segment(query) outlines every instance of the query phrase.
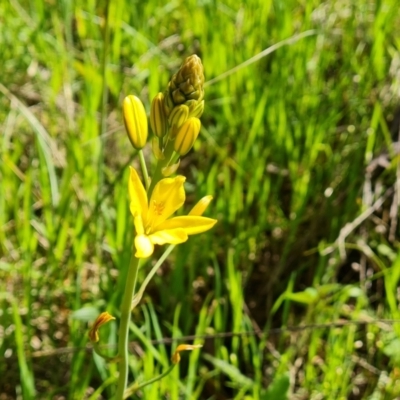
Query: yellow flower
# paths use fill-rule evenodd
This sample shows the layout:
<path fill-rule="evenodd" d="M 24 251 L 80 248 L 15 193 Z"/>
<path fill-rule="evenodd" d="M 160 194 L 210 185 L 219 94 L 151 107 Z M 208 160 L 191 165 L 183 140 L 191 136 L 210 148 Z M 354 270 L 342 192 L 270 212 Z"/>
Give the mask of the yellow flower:
<path fill-rule="evenodd" d="M 130 170 L 129 189 L 130 201 L 130 210 L 134 218 L 134 222 L 136 231 L 135 244 L 136 252 L 135 257 L 140 258 L 147 258 L 153 253 L 155 244 L 161 245 L 166 244 L 179 244 L 187 241 L 189 235 L 201 233 L 210 229 L 216 224 L 217 220 L 192 214 L 191 215 L 168 218 L 183 205 L 185 200 L 185 193 L 183 185 L 185 181 L 185 176 L 177 176 L 174 178 L 166 178 L 159 181 L 155 186 L 149 202 L 146 191 L 135 169 L 131 167 Z M 197 208 L 204 212 L 205 208 Z M 200 202 L 204 202 L 203 198 Z"/>

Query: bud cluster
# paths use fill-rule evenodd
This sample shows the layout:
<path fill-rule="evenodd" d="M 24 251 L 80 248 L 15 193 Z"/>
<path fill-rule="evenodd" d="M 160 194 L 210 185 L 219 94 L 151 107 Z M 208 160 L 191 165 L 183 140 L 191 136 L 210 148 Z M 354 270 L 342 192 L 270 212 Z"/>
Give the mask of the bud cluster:
<path fill-rule="evenodd" d="M 157 140 L 153 142 L 153 151 L 157 159 L 162 159 L 167 147 L 171 147 L 180 156 L 187 154 L 193 146 L 201 127 L 200 118 L 204 110 L 204 70 L 200 58 L 196 55 L 192 55 L 185 60 L 177 73 L 173 75 L 165 92 L 157 94 L 152 101 L 150 115 L 150 126 Z M 143 105 L 136 96 L 128 96 L 124 101 L 123 107 L 125 124 L 131 144 L 137 149 L 143 148 L 147 139 L 147 120 Z"/>

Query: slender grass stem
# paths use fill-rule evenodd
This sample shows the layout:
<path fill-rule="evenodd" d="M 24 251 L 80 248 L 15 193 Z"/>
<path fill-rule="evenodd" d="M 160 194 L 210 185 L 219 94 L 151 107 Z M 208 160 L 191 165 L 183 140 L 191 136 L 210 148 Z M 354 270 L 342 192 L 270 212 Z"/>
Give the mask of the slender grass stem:
<path fill-rule="evenodd" d="M 129 325 L 131 314 L 131 306 L 135 288 L 140 263 L 140 259 L 134 257 L 133 251 L 129 267 L 125 289 L 121 305 L 121 314 L 119 330 L 118 351 L 118 356 L 120 357 L 119 364 L 119 374 L 117 390 L 115 400 L 122 400 L 127 385 L 128 377 L 128 341 Z"/>
<path fill-rule="evenodd" d="M 100 113 L 101 118 L 100 121 L 100 146 L 97 166 L 98 174 L 98 188 L 96 196 L 96 200 L 98 201 L 102 194 L 102 190 L 104 186 L 104 166 L 105 144 L 105 135 L 107 128 L 107 109 L 108 99 L 107 76 L 107 67 L 110 39 L 109 10 L 110 0 L 107 0 L 105 14 L 105 22 L 103 44 L 103 51 L 101 64 L 102 84 L 102 95 Z M 98 256 L 100 259 L 101 249 L 100 242 L 102 242 L 101 237 L 103 230 L 103 218 L 97 218 L 96 221 L 97 226 L 96 235 L 97 250 Z"/>
<path fill-rule="evenodd" d="M 140 384 L 139 384 L 135 382 L 132 386 L 127 389 L 125 393 L 124 398 L 128 398 L 128 397 L 144 387 L 157 381 L 163 378 L 169 374 L 175 367 L 178 364 L 171 364 L 163 373 L 151 379 Z"/>

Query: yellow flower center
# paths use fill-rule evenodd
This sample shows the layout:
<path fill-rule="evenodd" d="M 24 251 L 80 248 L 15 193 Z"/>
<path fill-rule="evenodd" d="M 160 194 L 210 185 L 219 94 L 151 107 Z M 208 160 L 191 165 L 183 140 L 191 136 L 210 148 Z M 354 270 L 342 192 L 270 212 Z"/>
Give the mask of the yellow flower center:
<path fill-rule="evenodd" d="M 150 204 L 151 210 L 150 215 L 148 215 L 148 218 L 145 230 L 146 235 L 150 235 L 153 231 L 155 226 L 156 220 L 153 218 L 156 216 L 162 216 L 165 210 L 165 202 L 163 201 L 156 200 L 152 200 L 151 205 Z M 153 217 L 150 216 L 152 213 Z"/>
<path fill-rule="evenodd" d="M 162 215 L 165 208 L 165 203 L 163 202 L 159 202 L 155 200 L 153 200 L 153 205 L 152 203 L 153 209 L 154 214 L 161 216 Z"/>

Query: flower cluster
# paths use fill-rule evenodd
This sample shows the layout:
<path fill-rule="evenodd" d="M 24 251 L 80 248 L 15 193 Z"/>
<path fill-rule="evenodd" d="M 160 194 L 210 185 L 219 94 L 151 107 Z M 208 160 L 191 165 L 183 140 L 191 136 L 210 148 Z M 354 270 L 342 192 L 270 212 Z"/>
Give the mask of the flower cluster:
<path fill-rule="evenodd" d="M 136 231 L 135 244 L 136 252 L 135 256 L 139 258 L 147 258 L 154 252 L 154 245 L 173 244 L 183 243 L 188 239 L 188 235 L 204 232 L 212 228 L 217 221 L 213 219 L 207 218 L 201 216 L 213 197 L 207 196 L 200 201 L 199 205 L 189 215 L 170 218 L 184 203 L 185 199 L 184 183 L 186 177 L 179 175 L 173 178 L 168 177 L 177 171 L 179 164 L 179 158 L 185 155 L 189 152 L 198 136 L 201 126 L 200 118 L 204 109 L 204 71 L 200 58 L 194 54 L 186 59 L 178 71 L 171 79 L 165 92 L 157 94 L 152 101 L 150 115 L 150 125 L 154 134 L 153 145 L 153 152 L 158 161 L 158 165 L 148 189 L 144 186 L 135 169 L 131 167 L 129 183 L 130 210 L 134 218 L 134 223 Z M 141 150 L 147 142 L 148 132 L 147 118 L 145 108 L 138 97 L 131 95 L 125 98 L 123 104 L 124 120 L 129 139 L 136 149 Z"/>
<path fill-rule="evenodd" d="M 150 116 L 150 125 L 155 137 L 153 141 L 153 150 L 157 159 L 163 159 L 167 156 L 172 157 L 172 150 L 180 156 L 187 154 L 192 147 L 200 131 L 201 124 L 200 119 L 204 109 L 204 75 L 202 63 L 198 56 L 192 55 L 185 60 L 180 69 L 172 78 L 165 92 L 156 94 L 152 102 Z M 142 149 L 146 143 L 148 131 L 146 113 L 142 103 L 136 96 L 131 95 L 126 97 L 123 103 L 124 120 L 130 141 L 136 149 Z"/>

